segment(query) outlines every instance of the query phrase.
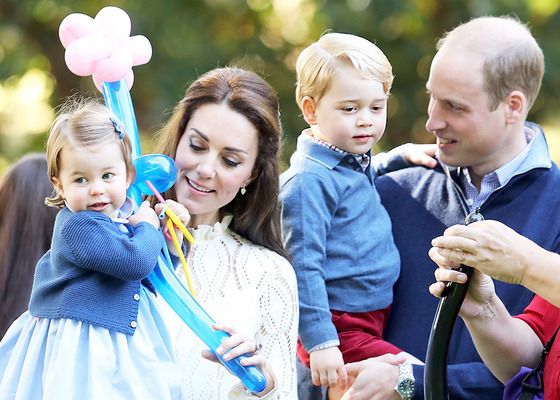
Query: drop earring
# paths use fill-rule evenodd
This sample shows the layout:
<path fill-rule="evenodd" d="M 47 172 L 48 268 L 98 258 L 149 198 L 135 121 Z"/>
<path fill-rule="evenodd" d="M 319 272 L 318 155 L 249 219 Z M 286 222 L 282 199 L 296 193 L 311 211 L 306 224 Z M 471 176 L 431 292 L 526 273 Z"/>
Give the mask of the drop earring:
<path fill-rule="evenodd" d="M 246 191 L 246 189 L 245 185 L 243 185 L 240 190 L 241 195 L 245 195 Z"/>

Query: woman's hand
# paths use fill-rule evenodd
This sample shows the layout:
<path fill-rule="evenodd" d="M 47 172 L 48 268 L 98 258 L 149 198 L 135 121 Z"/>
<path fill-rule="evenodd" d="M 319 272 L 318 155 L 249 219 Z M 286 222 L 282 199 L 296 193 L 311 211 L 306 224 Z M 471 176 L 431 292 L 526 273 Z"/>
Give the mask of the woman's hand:
<path fill-rule="evenodd" d="M 263 391 L 258 393 L 258 395 L 264 395 L 274 388 L 274 380 L 267 367 L 267 358 L 262 354 L 259 343 L 253 338 L 244 335 L 231 326 L 226 324 L 215 323 L 212 327 L 216 330 L 224 331 L 231 336 L 223 341 L 215 352 L 227 362 L 241 355 L 245 355 L 248 357 L 240 360 L 240 364 L 244 366 L 256 366 L 264 375 L 267 382 L 267 386 Z M 218 358 L 209 350 L 203 350 L 202 356 L 210 361 L 219 362 Z"/>

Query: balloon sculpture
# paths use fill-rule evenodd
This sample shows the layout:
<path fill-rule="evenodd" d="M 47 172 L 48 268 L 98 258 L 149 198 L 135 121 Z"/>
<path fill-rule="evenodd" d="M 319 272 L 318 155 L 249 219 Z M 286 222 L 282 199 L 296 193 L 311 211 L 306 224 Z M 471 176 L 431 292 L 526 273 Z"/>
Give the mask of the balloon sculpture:
<path fill-rule="evenodd" d="M 424 376 L 424 398 L 427 400 L 448 400 L 447 381 L 447 358 L 450 341 L 454 325 L 463 301 L 466 295 L 473 269 L 462 264 L 458 270 L 466 274 L 468 278 L 466 283 L 460 284 L 453 282 L 447 283 L 435 314 L 429 339 L 426 357 Z M 485 219 L 477 210 L 469 214 L 465 220 L 465 225 Z"/>
<path fill-rule="evenodd" d="M 74 13 L 67 16 L 61 23 L 59 30 L 60 39 L 65 49 L 65 60 L 70 71 L 80 76 L 91 76 L 98 90 L 102 91 L 107 106 L 122 123 L 133 145 L 133 156 L 138 177 L 128 192 L 136 206 L 142 202 L 142 194 L 151 195 L 167 191 L 175 182 L 177 172 L 172 158 L 161 155 L 151 155 L 141 156 L 140 144 L 134 111 L 129 91 L 134 81 L 132 67 L 146 63 L 151 59 L 152 49 L 149 40 L 142 35 L 130 36 L 131 22 L 127 13 L 116 7 L 105 7 L 93 18 L 83 14 Z M 240 361 L 245 354 L 227 362 L 216 354 L 216 349 L 229 335 L 222 331 L 216 331 L 212 328 L 213 320 L 175 276 L 168 254 L 162 253 L 154 270 L 149 277 L 158 292 L 181 318 L 214 353 L 223 364 L 242 381 L 247 388 L 253 392 L 260 392 L 266 388 L 266 379 L 260 370 L 254 366 L 242 366 Z"/>

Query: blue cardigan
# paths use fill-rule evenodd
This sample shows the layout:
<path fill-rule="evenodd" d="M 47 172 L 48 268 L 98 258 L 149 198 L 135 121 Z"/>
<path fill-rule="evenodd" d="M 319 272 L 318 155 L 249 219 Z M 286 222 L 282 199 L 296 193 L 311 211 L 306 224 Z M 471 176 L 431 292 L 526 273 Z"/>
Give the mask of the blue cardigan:
<path fill-rule="evenodd" d="M 320 345 L 330 343 L 338 344 L 338 334 L 331 320 L 331 309 L 350 312 L 366 312 L 388 307 L 392 300 L 392 287 L 399 274 L 399 256 L 391 235 L 391 223 L 373 183 L 374 177 L 369 166 L 364 171 L 353 154 L 343 154 L 305 139 L 300 135 L 296 151 L 290 159 L 290 167 L 281 177 L 282 226 L 286 247 L 292 258 L 297 278 L 300 309 L 299 335 L 304 348 L 309 351 Z"/>
<path fill-rule="evenodd" d="M 401 274 L 394 288 L 394 298 L 388 322 L 384 334 L 384 339 L 424 361 L 431 327 L 439 300 L 428 292 L 428 287 L 434 280 L 435 265 L 428 256 L 431 239 L 442 234 L 446 227 L 456 224 L 463 224 L 468 209 L 460 193 L 461 184 L 455 170 L 451 169 L 450 180 L 441 167 L 432 170 L 420 167 L 409 168 L 380 177 L 375 181 L 382 200 L 392 220 L 394 239 L 401 256 Z M 529 170 L 512 178 L 506 186 L 494 192 L 482 206 L 481 212 L 485 218 L 501 221 L 546 249 L 560 252 L 560 171 L 554 163 L 551 169 L 528 165 Z M 458 317 L 449 350 L 448 374 L 449 398 L 454 399 L 502 399 L 503 386 L 491 373 L 481 361 L 462 319 Z M 512 315 L 521 314 L 534 295 L 521 286 L 495 281 L 497 293 Z M 544 135 L 540 134 L 530 156 L 539 159 L 545 164 L 550 161 Z M 415 399 L 423 399 L 423 366 L 413 366 L 416 385 Z"/>
<path fill-rule="evenodd" d="M 39 261 L 36 268 L 29 309 L 31 316 L 50 319 L 63 318 L 74 319 L 130 335 L 134 334 L 137 323 L 137 319 L 141 281 L 151 273 L 155 266 L 164 242 L 161 234 L 150 223 L 142 222 L 136 225 L 133 233 L 124 232 L 108 217 L 98 212 L 88 211 L 75 213 L 64 207 L 56 217 L 51 248 Z"/>

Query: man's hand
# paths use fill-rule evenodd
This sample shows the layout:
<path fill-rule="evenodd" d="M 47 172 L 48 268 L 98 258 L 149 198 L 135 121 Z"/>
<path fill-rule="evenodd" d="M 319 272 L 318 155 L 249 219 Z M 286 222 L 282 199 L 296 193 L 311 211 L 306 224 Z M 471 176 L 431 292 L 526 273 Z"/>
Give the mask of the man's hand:
<path fill-rule="evenodd" d="M 405 361 L 406 358 L 403 352 L 397 355 L 387 354 L 379 357 L 375 357 L 355 363 L 350 363 L 345 366 L 351 383 L 351 386 L 342 397 L 341 400 L 401 400 L 400 396 L 395 390 L 399 374 L 399 364 Z"/>

